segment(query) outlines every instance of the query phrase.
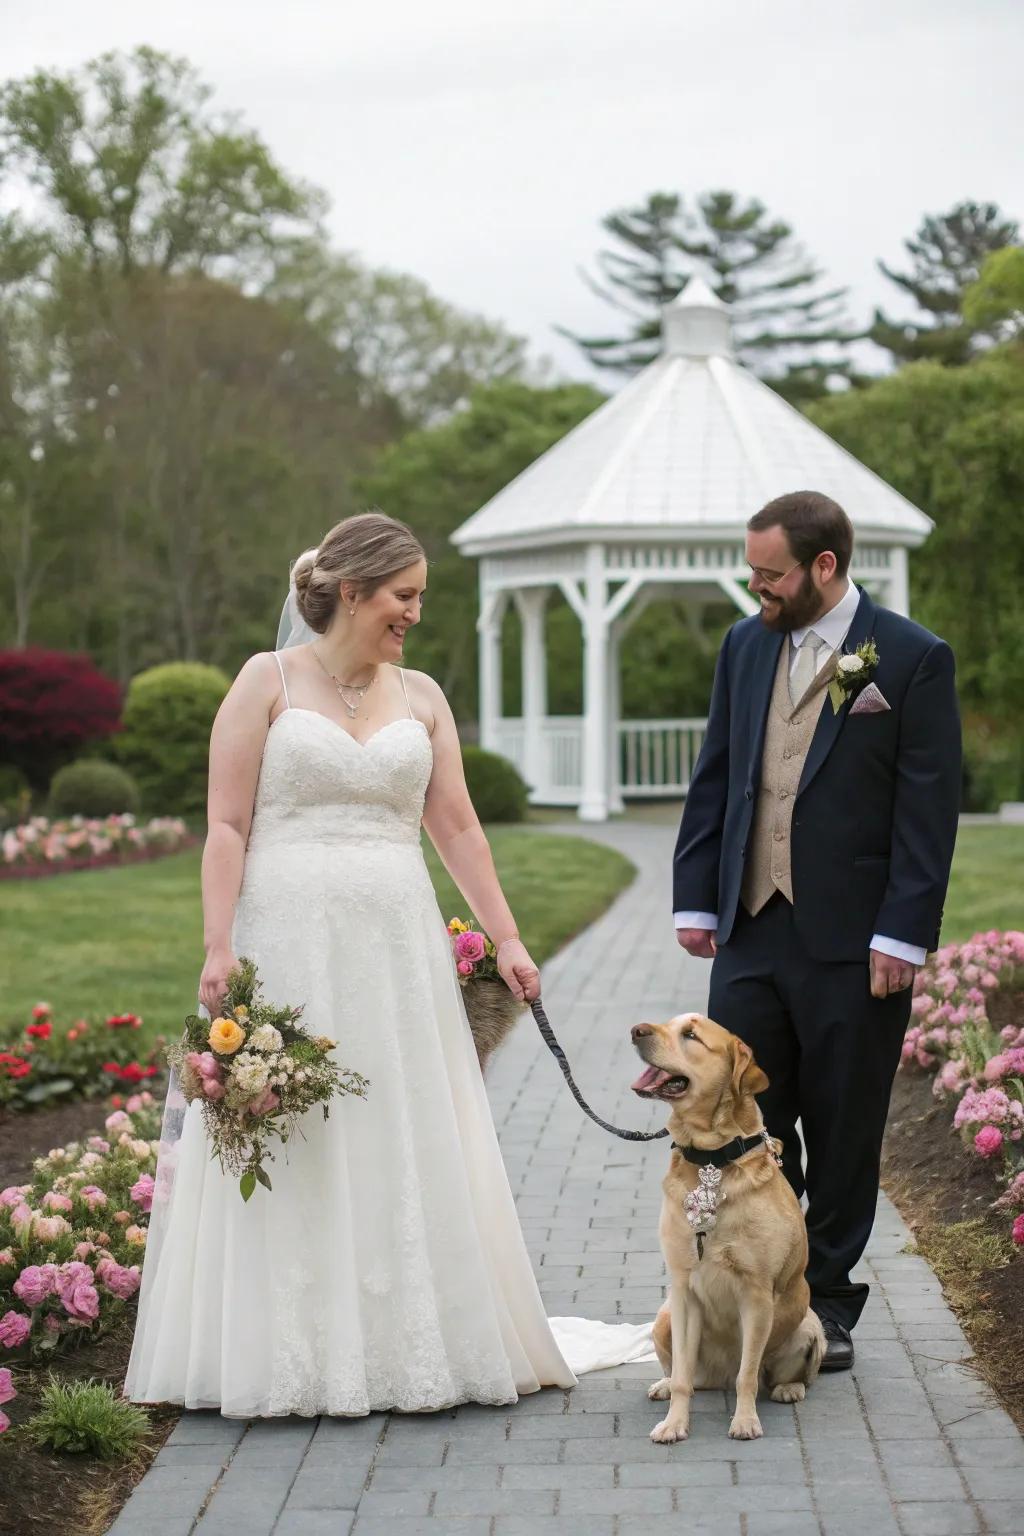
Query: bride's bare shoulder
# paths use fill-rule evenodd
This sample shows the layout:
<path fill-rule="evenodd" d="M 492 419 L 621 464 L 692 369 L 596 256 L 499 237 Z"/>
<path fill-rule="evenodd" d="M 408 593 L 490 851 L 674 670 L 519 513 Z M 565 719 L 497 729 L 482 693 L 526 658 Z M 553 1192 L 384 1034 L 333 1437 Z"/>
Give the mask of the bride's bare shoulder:
<path fill-rule="evenodd" d="M 236 676 L 228 696 L 235 704 L 245 708 L 257 708 L 265 706 L 269 711 L 282 691 L 282 666 L 277 652 L 267 651 L 250 656 L 243 664 Z"/>
<path fill-rule="evenodd" d="M 445 695 L 439 684 L 429 674 L 402 666 L 401 670 L 409 700 L 414 713 L 432 728 L 433 723 L 440 717 L 449 716 L 451 712 Z"/>

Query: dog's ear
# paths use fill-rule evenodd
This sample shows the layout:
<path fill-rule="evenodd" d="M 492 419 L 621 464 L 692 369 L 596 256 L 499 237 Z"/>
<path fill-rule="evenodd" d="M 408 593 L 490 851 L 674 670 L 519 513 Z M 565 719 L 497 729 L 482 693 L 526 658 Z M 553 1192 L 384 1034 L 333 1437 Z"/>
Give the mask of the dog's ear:
<path fill-rule="evenodd" d="M 733 1068 L 731 1081 L 732 1091 L 737 1103 L 748 1095 L 757 1095 L 770 1085 L 767 1076 L 755 1062 L 750 1047 L 735 1036 L 732 1042 Z"/>

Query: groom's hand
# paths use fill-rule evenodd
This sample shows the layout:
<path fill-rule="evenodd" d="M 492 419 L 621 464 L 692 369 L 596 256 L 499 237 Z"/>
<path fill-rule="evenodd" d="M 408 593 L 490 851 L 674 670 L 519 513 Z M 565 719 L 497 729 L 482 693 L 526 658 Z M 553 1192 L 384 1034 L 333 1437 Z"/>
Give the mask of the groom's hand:
<path fill-rule="evenodd" d="M 911 963 L 889 955 L 878 950 L 873 949 L 869 951 L 871 992 L 873 997 L 881 999 L 904 990 L 912 985 L 918 968 Z"/>
<path fill-rule="evenodd" d="M 700 928 L 678 928 L 676 932 L 677 941 L 692 957 L 713 959 L 717 951 L 715 930 Z"/>

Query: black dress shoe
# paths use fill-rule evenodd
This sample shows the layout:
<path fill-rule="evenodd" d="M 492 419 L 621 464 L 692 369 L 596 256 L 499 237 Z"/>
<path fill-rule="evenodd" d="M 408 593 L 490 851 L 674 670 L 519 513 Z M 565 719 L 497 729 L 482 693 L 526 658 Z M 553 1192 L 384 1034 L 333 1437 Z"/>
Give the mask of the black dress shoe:
<path fill-rule="evenodd" d="M 820 1371 L 838 1371 L 850 1369 L 854 1362 L 854 1349 L 850 1333 L 844 1326 L 828 1316 L 822 1316 L 821 1321 L 826 1341 L 826 1350 L 820 1366 Z"/>

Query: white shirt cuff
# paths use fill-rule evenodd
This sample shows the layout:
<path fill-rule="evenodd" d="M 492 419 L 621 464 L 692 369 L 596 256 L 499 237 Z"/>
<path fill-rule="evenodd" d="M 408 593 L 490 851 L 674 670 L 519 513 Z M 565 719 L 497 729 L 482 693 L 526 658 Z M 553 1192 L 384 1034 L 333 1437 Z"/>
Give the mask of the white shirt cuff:
<path fill-rule="evenodd" d="M 716 930 L 718 921 L 717 914 L 703 912 L 682 911 L 674 913 L 674 921 L 676 929 L 695 929 Z"/>
<path fill-rule="evenodd" d="M 927 958 L 927 950 L 921 947 L 876 934 L 871 939 L 870 948 L 890 956 L 907 962 L 917 966 L 923 966 Z"/>

